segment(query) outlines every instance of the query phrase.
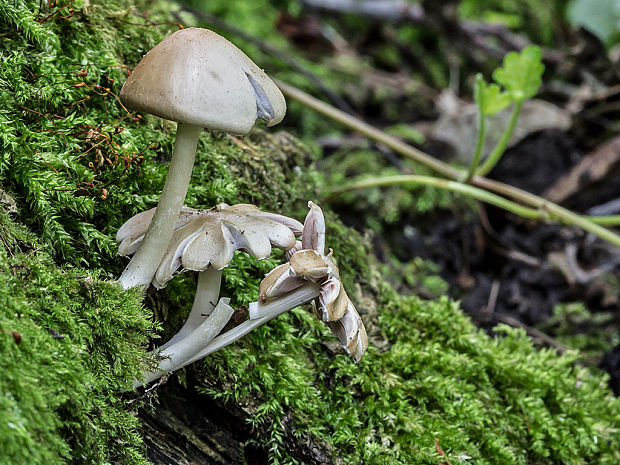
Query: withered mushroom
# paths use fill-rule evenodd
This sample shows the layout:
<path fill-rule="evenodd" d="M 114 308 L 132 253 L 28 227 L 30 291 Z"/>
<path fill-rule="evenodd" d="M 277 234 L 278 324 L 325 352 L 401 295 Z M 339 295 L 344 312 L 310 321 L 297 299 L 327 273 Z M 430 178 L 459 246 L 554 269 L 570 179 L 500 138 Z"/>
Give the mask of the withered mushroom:
<path fill-rule="evenodd" d="M 302 224 L 295 220 L 282 215 L 260 211 L 255 205 L 247 204 L 228 205 L 223 203 L 210 209 L 200 210 L 187 207 L 183 207 L 174 228 L 174 232 L 166 252 L 155 273 L 152 284 L 157 288 L 163 288 L 172 278 L 175 272 L 180 269 L 199 271 L 197 290 L 191 312 L 185 324 L 175 336 L 159 349 L 166 348 L 192 333 L 211 313 L 218 300 L 222 269 L 229 264 L 236 250 L 243 250 L 259 259 L 267 258 L 271 253 L 271 246 L 288 249 L 294 246 L 296 242 L 295 236 L 301 234 Z M 151 209 L 136 215 L 125 223 L 119 230 L 116 241 L 120 241 L 119 253 L 131 254 L 139 247 L 147 231 L 155 209 Z"/>
<path fill-rule="evenodd" d="M 268 315 L 260 318 L 247 320 L 226 332 L 211 339 L 206 337 L 206 330 L 201 330 L 204 326 L 212 324 L 209 320 L 215 317 L 215 321 L 219 324 L 225 318 L 230 318 L 226 312 L 226 307 L 221 306 L 220 313 L 216 314 L 217 306 L 210 317 L 206 320 L 190 335 L 165 348 L 160 354 L 166 357 L 172 356 L 173 362 L 162 363 L 156 370 L 146 373 L 144 382 L 136 380 L 134 384 L 134 388 L 149 383 L 161 377 L 167 372 L 171 372 L 180 369 L 205 357 L 231 344 L 272 319 L 287 311 L 310 301 L 319 294 L 319 286 L 312 282 L 307 282 L 293 292 L 282 296 L 273 302 L 262 304 Z M 215 336 L 220 331 L 209 333 Z M 202 337 L 193 337 L 199 333 Z M 222 327 L 227 323 L 223 322 Z"/>
<path fill-rule="evenodd" d="M 145 55 L 126 81 L 120 93 L 120 99 L 126 107 L 178 122 L 176 142 L 165 185 L 158 205 L 145 238 L 119 279 L 124 288 L 148 286 L 167 249 L 189 185 L 200 131 L 202 127 L 242 135 L 247 134 L 253 126 L 257 118 L 263 119 L 269 127 L 281 121 L 286 111 L 285 100 L 278 88 L 261 69 L 233 44 L 208 29 L 190 28 L 178 31 L 166 38 Z"/>
<path fill-rule="evenodd" d="M 292 270 L 291 262 L 281 265 L 270 272 L 261 283 L 259 301 L 250 303 L 250 318 L 232 329 L 208 341 L 203 337 L 194 337 L 198 333 L 194 332 L 188 337 L 183 338 L 171 346 L 166 347 L 162 354 L 170 356 L 173 361 L 145 375 L 147 383 L 162 376 L 166 370 L 171 371 L 179 369 L 229 345 L 270 320 L 298 306 L 311 301 L 318 301 L 318 316 L 331 315 L 327 318 L 336 318 L 339 312 L 340 300 L 346 301 L 346 308 L 341 317 L 327 323 L 356 362 L 360 360 L 368 345 L 367 335 L 359 314 L 339 283 L 338 270 L 330 256 L 323 256 L 325 236 L 325 224 L 321 209 L 310 201 L 311 210 L 304 223 L 301 242 L 297 241 L 287 254 L 295 264 L 298 274 Z M 217 322 L 227 316 L 225 302 L 219 301 Z M 314 251 L 321 261 L 312 258 L 308 267 L 304 263 L 308 250 Z M 207 319 L 199 328 L 211 323 Z M 134 385 L 138 387 L 143 383 L 137 380 Z M 302 249 L 306 245 L 309 249 Z M 207 332 L 199 329 L 203 334 Z"/>
<path fill-rule="evenodd" d="M 358 312 L 346 293 L 340 279 L 339 271 L 332 258 L 332 251 L 325 256 L 325 225 L 323 213 L 318 205 L 309 202 L 310 211 L 305 220 L 301 240 L 291 252 L 289 262 L 274 269 L 261 282 L 259 293 L 259 301 L 250 305 L 250 319 L 266 318 L 273 313 L 279 313 L 283 309 L 276 303 L 284 296 L 292 296 L 310 282 L 318 286 L 318 295 L 313 297 L 313 305 L 318 316 L 337 336 L 345 350 L 358 362 L 362 357 L 368 345 L 367 333 Z"/>

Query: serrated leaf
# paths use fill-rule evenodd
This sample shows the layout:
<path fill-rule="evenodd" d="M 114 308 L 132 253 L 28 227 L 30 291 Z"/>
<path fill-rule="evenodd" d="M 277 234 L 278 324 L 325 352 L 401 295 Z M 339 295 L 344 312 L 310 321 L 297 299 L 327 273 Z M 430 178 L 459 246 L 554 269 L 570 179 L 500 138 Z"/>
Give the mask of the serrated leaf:
<path fill-rule="evenodd" d="M 545 69 L 542 63 L 541 51 L 539 47 L 531 45 L 523 49 L 521 53 L 515 52 L 508 53 L 504 58 L 503 67 L 496 69 L 493 74 L 493 79 L 507 90 L 510 95 L 511 99 L 515 102 L 523 101 L 534 96 L 538 91 L 542 82 L 542 75 Z"/>
<path fill-rule="evenodd" d="M 485 115 L 492 115 L 506 108 L 512 103 L 512 99 L 509 93 L 505 91 L 502 91 L 499 85 L 492 83 L 490 84 L 485 81 L 481 74 L 476 75 L 476 81 L 474 89 L 474 99 L 478 106 L 481 113 Z"/>

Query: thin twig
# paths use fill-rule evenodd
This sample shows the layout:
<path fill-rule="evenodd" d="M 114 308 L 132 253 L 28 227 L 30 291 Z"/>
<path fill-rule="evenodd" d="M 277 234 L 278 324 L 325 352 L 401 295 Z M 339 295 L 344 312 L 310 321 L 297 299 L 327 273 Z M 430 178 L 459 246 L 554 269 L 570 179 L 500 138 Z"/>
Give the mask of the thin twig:
<path fill-rule="evenodd" d="M 502 256 L 506 257 L 512 261 L 519 261 L 531 267 L 538 267 L 542 266 L 542 260 L 527 254 L 518 249 L 516 245 L 502 237 L 493 227 L 490 222 L 486 209 L 481 205 L 478 212 L 481 225 L 484 231 L 491 239 L 488 245 L 488 247 L 496 253 Z"/>
<path fill-rule="evenodd" d="M 450 461 L 448 460 L 447 456 L 439 444 L 439 438 L 435 438 L 435 448 L 438 454 L 442 456 L 445 460 L 441 465 L 452 465 Z"/>
<path fill-rule="evenodd" d="M 485 308 L 484 312 L 490 315 L 494 313 L 500 288 L 501 284 L 500 280 L 495 279 L 492 284 L 486 308 Z"/>
<path fill-rule="evenodd" d="M 278 80 L 274 80 L 285 96 L 297 101 L 309 108 L 367 137 L 372 140 L 382 143 L 396 152 L 425 166 L 437 173 L 445 177 L 455 180 L 461 179 L 463 175 L 461 171 L 456 169 L 413 147 L 375 127 L 324 102 L 310 95 L 291 85 Z"/>

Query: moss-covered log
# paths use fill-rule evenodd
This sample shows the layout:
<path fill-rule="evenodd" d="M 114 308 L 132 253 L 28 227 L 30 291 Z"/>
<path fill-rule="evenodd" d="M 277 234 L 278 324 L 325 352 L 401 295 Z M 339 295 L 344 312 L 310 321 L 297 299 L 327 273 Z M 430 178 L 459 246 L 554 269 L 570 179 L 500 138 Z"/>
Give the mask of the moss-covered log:
<path fill-rule="evenodd" d="M 121 289 L 114 281 L 126 263 L 115 252 L 114 234 L 125 219 L 156 204 L 172 148 L 172 125 L 155 118 L 128 114 L 116 97 L 128 72 L 155 43 L 175 29 L 170 2 L 75 1 L 54 3 L 14 0 L 0 4 L 0 415 L 0 464 L 120 463 L 133 464 L 182 459 L 215 463 L 390 463 L 561 464 L 618 463 L 620 459 L 620 404 L 609 392 L 602 377 L 575 365 L 575 356 L 536 349 L 522 332 L 504 327 L 494 339 L 477 330 L 454 302 L 442 297 L 435 301 L 399 296 L 383 278 L 364 239 L 328 213 L 327 245 L 334 248 L 344 282 L 368 327 L 372 347 L 357 366 L 339 350 L 329 331 L 303 307 L 270 322 L 239 342 L 186 369 L 146 395 L 132 392 L 131 382 L 147 364 L 148 338 L 173 334 L 190 308 L 196 279 L 190 272 L 175 279 L 162 293 L 142 295 Z M 246 202 L 303 219 L 308 199 L 319 198 L 324 178 L 312 166 L 312 154 L 288 134 L 256 130 L 246 139 L 203 133 L 186 204 L 197 207 Z M 222 294 L 233 297 L 232 305 L 241 306 L 255 299 L 261 277 L 281 260 L 281 254 L 260 262 L 240 253 L 225 271 Z"/>

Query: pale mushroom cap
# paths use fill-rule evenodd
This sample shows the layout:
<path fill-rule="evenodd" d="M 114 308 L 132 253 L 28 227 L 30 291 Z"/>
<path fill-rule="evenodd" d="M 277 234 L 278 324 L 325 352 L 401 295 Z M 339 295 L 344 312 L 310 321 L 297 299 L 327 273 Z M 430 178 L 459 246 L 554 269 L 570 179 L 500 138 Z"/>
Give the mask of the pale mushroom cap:
<path fill-rule="evenodd" d="M 321 255 L 314 250 L 310 249 L 311 250 L 302 250 L 291 256 L 290 261 L 291 268 L 294 274 L 305 278 L 311 280 L 323 279 L 329 274 L 329 266 Z"/>
<path fill-rule="evenodd" d="M 238 204 L 230 206 L 222 203 L 208 210 L 198 210 L 183 206 L 174 228 L 174 232 L 164 256 L 151 283 L 157 288 L 163 288 L 180 267 L 190 270 L 201 271 L 210 266 L 219 270 L 227 266 L 233 257 L 236 250 L 243 250 L 259 259 L 267 258 L 271 253 L 273 247 L 289 249 L 296 244 L 295 236 L 301 233 L 302 225 L 298 221 L 279 214 L 260 211 L 256 206 L 249 204 Z M 143 241 L 154 214 L 154 208 L 136 215 L 123 224 L 117 234 L 120 255 L 132 255 Z"/>
<path fill-rule="evenodd" d="M 155 115 L 166 119 L 236 134 L 247 134 L 260 116 L 269 126 L 279 123 L 285 115 L 286 105 L 283 95 L 275 84 L 257 65 L 232 43 L 210 30 L 198 28 L 181 29 L 167 37 L 144 56 L 125 83 L 120 93 L 121 101 L 130 109 Z"/>

